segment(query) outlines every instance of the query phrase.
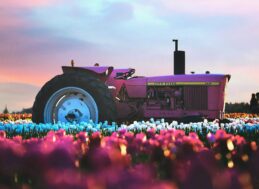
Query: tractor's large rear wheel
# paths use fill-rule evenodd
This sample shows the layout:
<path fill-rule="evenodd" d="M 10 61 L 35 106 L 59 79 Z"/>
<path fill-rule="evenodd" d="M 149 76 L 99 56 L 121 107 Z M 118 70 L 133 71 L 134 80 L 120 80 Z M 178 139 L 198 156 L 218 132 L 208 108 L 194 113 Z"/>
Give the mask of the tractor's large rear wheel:
<path fill-rule="evenodd" d="M 55 77 L 46 83 L 39 92 L 35 100 L 33 107 L 33 114 L 32 118 L 33 122 L 40 123 L 54 123 L 59 121 L 62 122 L 79 122 L 92 120 L 96 123 L 99 121 L 114 121 L 116 118 L 116 107 L 112 97 L 106 85 L 101 81 L 99 79 L 92 76 L 78 73 L 74 73 L 68 74 L 59 75 Z"/>

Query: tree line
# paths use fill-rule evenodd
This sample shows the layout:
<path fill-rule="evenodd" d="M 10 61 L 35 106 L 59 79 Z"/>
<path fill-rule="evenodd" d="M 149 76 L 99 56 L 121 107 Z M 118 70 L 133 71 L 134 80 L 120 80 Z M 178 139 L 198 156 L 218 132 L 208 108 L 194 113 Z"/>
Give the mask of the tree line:
<path fill-rule="evenodd" d="M 250 109 L 250 104 L 248 103 L 242 102 L 240 103 L 225 103 L 225 113 L 252 113 Z"/>
<path fill-rule="evenodd" d="M 251 107 L 249 103 L 242 102 L 240 103 L 226 103 L 225 106 L 225 113 L 255 113 L 257 112 L 252 112 L 250 107 Z M 26 108 L 28 109 L 24 109 L 20 111 L 14 112 L 10 112 L 13 113 L 32 113 L 32 109 L 30 108 Z M 9 111 L 7 107 L 1 112 L 8 115 Z"/>
<path fill-rule="evenodd" d="M 10 114 L 8 113 L 17 114 L 23 114 L 28 113 L 26 114 L 31 113 L 32 113 L 32 108 L 24 108 L 20 111 L 16 111 L 10 112 L 7 107 L 7 105 L 4 110 L 1 112 L 4 114 Z"/>

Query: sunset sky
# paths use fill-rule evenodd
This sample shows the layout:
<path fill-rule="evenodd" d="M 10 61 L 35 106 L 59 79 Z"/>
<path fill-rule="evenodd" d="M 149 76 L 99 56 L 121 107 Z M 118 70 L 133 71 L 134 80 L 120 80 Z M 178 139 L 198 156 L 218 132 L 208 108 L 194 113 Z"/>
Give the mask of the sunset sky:
<path fill-rule="evenodd" d="M 252 92 L 259 92 L 259 0 L 219 0 L 215 1 L 201 0 L 90 0 L 22 0 L 2 0 L 0 5 L 0 112 L 7 105 L 10 111 L 31 107 L 38 91 L 43 84 L 56 75 L 61 73 L 61 65 L 70 65 L 70 60 L 74 59 L 77 66 L 89 66 L 97 62 L 103 65 L 109 65 L 121 68 L 128 67 L 136 68 L 138 75 L 168 75 L 173 73 L 173 51 L 174 47 L 171 41 L 174 38 L 180 39 L 179 48 L 186 51 L 186 72 L 194 71 L 199 74 L 209 70 L 213 73 L 223 73 L 232 75 L 228 88 L 227 102 L 248 102 Z"/>

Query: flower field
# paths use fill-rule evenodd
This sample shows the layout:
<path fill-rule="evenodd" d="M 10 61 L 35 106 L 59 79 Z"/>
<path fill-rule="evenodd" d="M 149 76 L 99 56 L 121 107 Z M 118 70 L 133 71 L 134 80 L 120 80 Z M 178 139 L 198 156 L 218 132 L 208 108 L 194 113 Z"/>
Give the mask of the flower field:
<path fill-rule="evenodd" d="M 22 120 L 20 119 L 25 120 L 31 120 L 32 116 L 32 114 L 0 114 L 0 121 L 4 121 L 6 120 L 11 121 Z"/>
<path fill-rule="evenodd" d="M 68 124 L 59 123 L 53 124 L 35 124 L 25 117 L 21 119 L 3 119 L 0 123 L 0 188 L 102 188 L 132 188 L 197 189 L 226 189 L 230 188 L 237 189 L 259 188 L 259 151 L 258 147 L 259 129 L 259 119 L 254 116 L 243 116 L 239 118 L 230 116 L 229 123 L 222 123 L 218 120 L 184 124 L 173 121 L 169 123 L 163 120 L 153 120 L 137 122 L 127 125 L 123 124 L 119 125 L 115 123 L 110 124 L 106 122 L 97 124 L 92 123 Z"/>

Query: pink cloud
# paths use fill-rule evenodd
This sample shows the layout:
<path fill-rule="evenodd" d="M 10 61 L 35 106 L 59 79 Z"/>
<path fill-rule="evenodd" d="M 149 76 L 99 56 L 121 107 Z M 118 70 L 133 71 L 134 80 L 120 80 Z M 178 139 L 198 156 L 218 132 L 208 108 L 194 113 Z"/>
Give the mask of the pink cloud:
<path fill-rule="evenodd" d="M 16 17 L 12 16 L 9 15 L 4 13 L 5 12 L 0 12 L 0 27 L 2 28 L 6 28 L 4 29 L 8 28 L 23 27 L 26 23 L 24 19 L 20 17 Z"/>
<path fill-rule="evenodd" d="M 36 7 L 47 6 L 55 3 L 59 1 L 60 0 L 28 0 L 24 1 L 18 0 L 9 0 L 11 1 L 6 1 L 6 2 L 1 4 L 0 7 L 13 8 L 31 8 Z"/>
<path fill-rule="evenodd" d="M 215 14 L 235 14 L 240 15 L 256 13 L 257 15 L 259 12 L 259 1 L 249 0 L 245 1 L 241 0 L 227 0 L 229 1 L 221 0 L 214 1 L 202 0 L 183 0 L 179 1 L 165 0 L 161 0 L 164 6 L 170 10 L 178 12 L 189 13 L 201 15 L 206 14 L 206 15 Z"/>

